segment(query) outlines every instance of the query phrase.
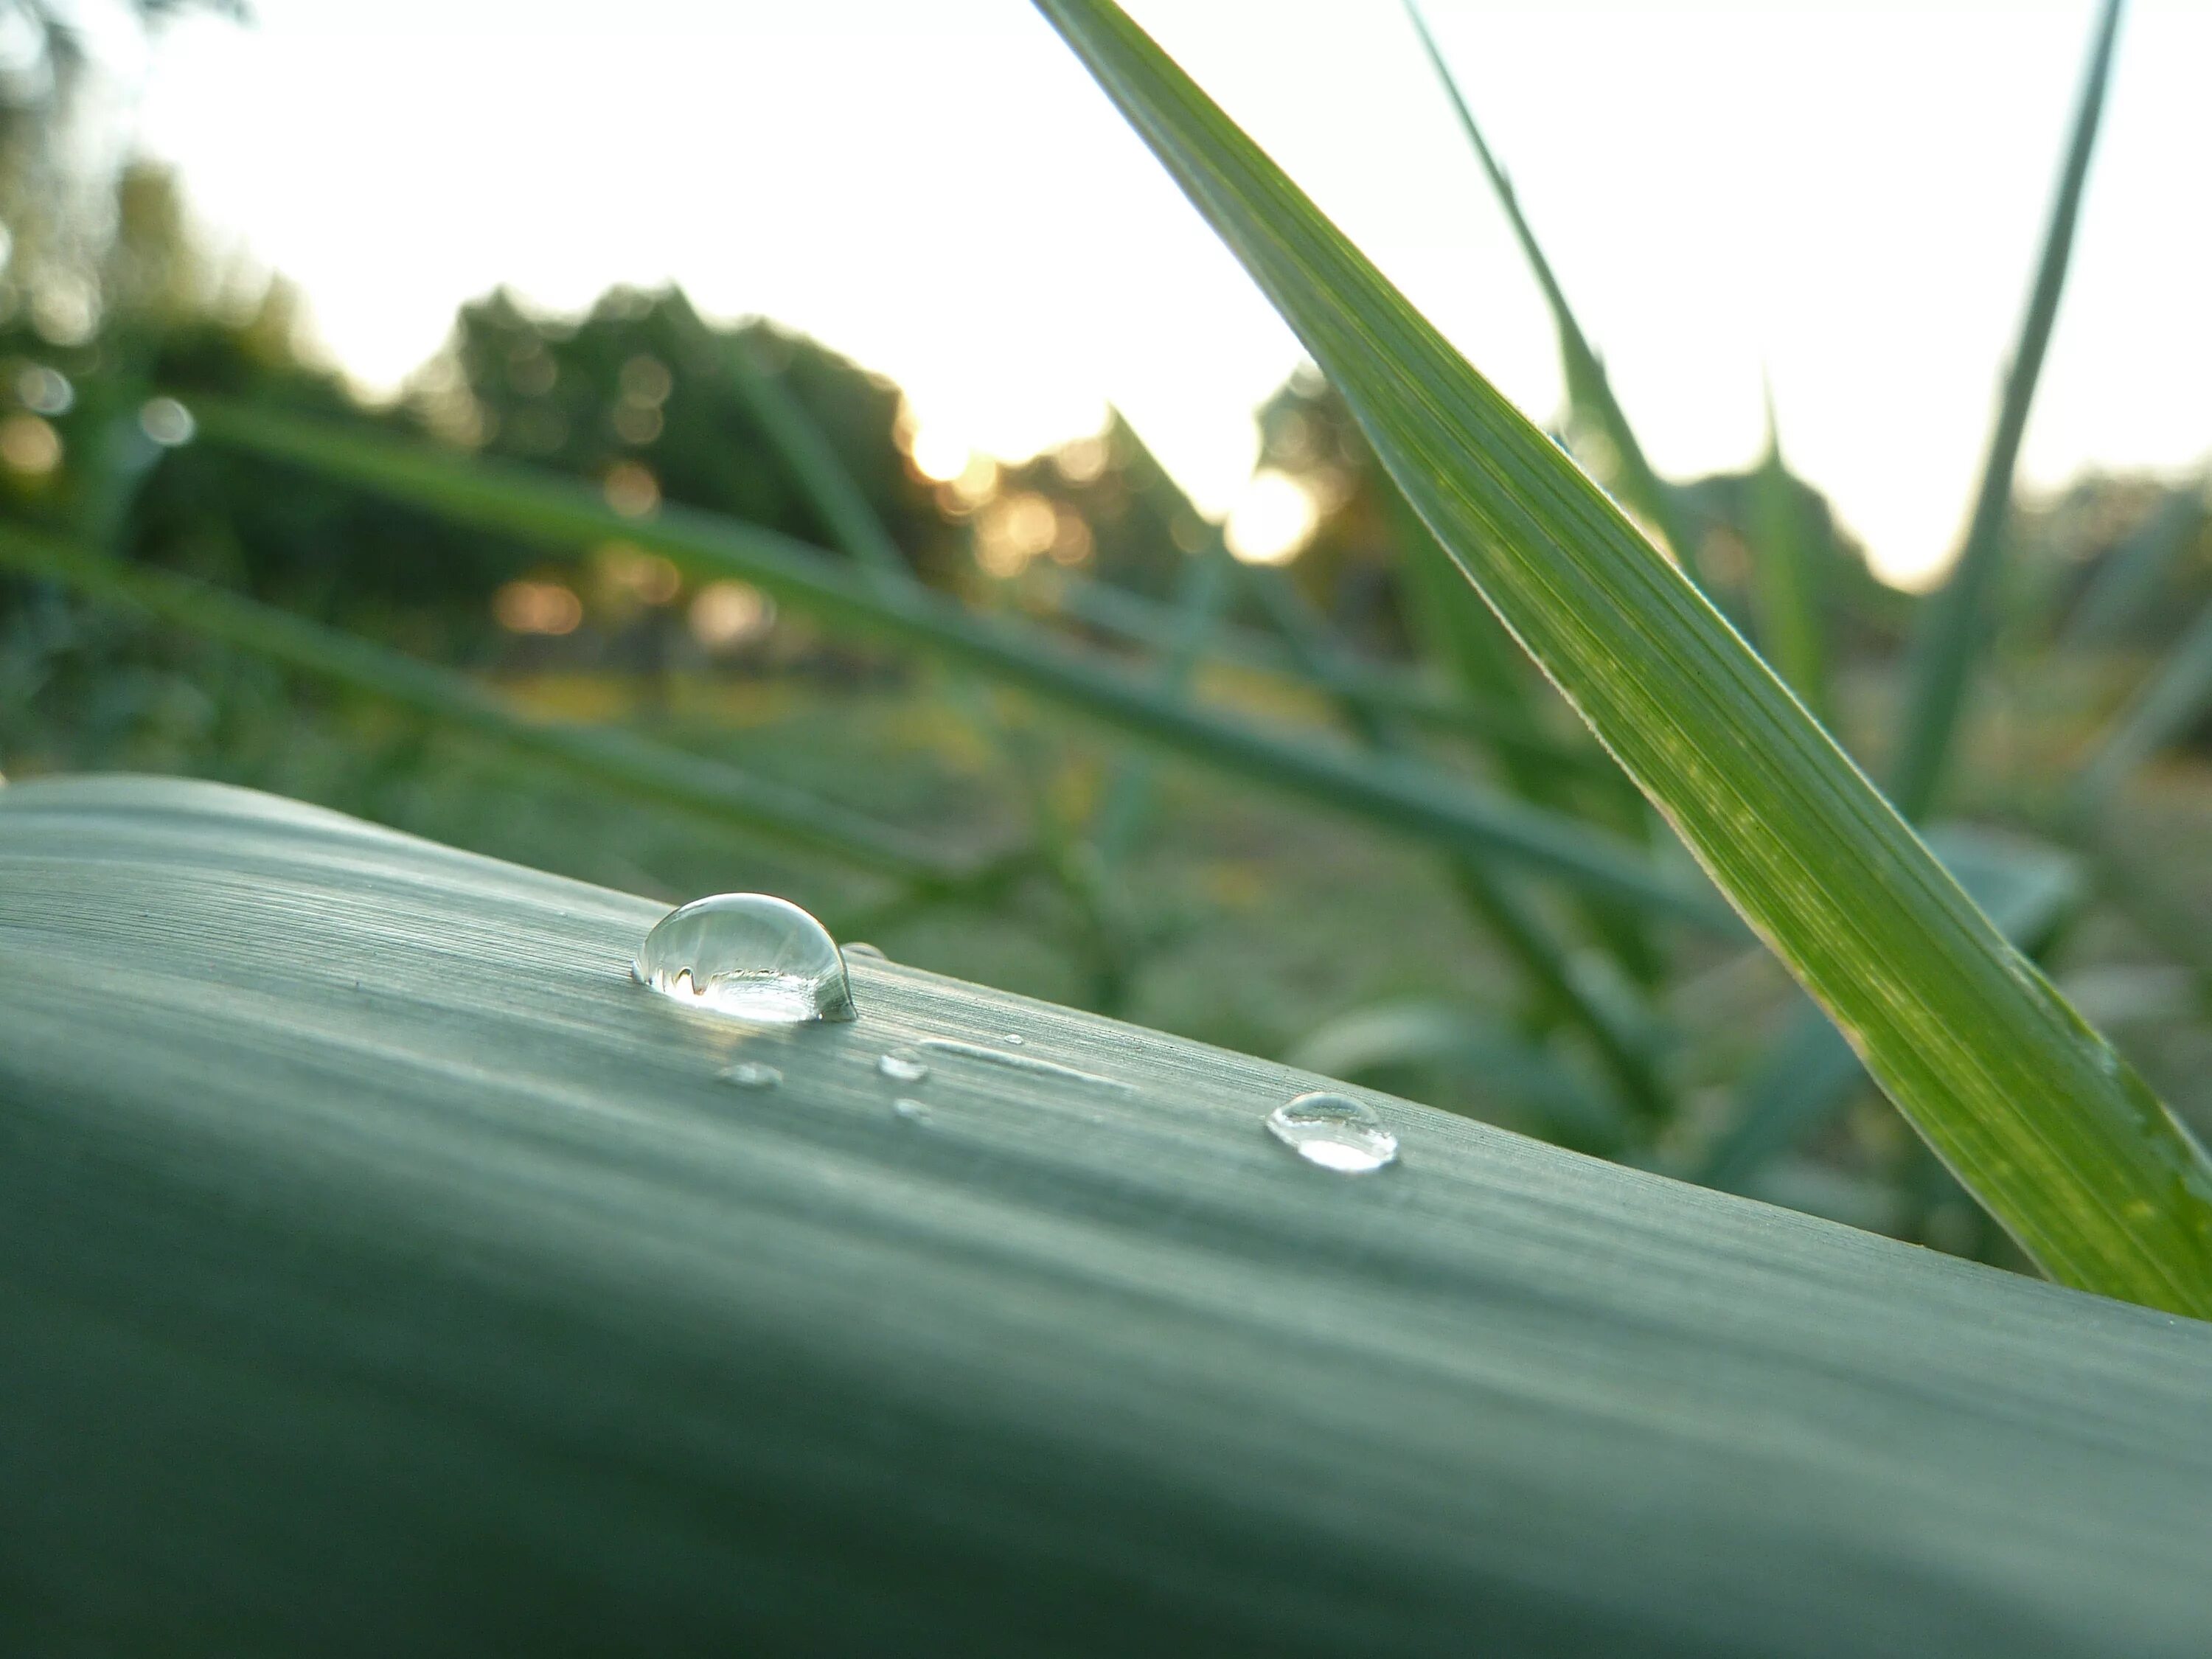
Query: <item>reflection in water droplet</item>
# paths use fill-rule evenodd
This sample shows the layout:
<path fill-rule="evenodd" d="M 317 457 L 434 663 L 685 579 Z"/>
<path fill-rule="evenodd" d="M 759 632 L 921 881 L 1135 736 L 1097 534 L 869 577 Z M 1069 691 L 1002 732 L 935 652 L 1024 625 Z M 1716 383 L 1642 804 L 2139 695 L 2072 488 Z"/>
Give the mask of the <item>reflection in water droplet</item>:
<path fill-rule="evenodd" d="M 739 1061 L 720 1073 L 723 1080 L 749 1089 L 767 1090 L 777 1087 L 782 1080 L 782 1073 L 775 1066 L 756 1061 Z"/>
<path fill-rule="evenodd" d="M 842 959 L 826 930 L 810 914 L 782 899 L 760 894 L 730 894 L 698 900 L 671 913 L 651 929 L 633 965 L 637 980 L 658 992 L 726 1014 L 761 1023 L 784 1024 L 856 1018 Z"/>
<path fill-rule="evenodd" d="M 928 1076 L 928 1066 L 912 1051 L 901 1049 L 885 1053 L 877 1060 L 877 1069 L 884 1077 L 902 1083 L 917 1083 Z"/>
<path fill-rule="evenodd" d="M 846 957 L 858 957 L 878 961 L 888 960 L 884 952 L 875 945 L 863 941 L 851 941 L 843 945 L 842 948 Z"/>
<path fill-rule="evenodd" d="M 1378 1170 L 1395 1160 L 1398 1150 L 1397 1138 L 1382 1125 L 1372 1108 L 1349 1097 L 1326 1091 L 1302 1095 L 1273 1109 L 1265 1121 L 1269 1132 L 1307 1161 L 1332 1171 L 1361 1174 Z"/>
<path fill-rule="evenodd" d="M 923 1102 L 909 1097 L 902 1097 L 893 1100 L 892 1108 L 895 1115 L 903 1121 L 914 1123 L 927 1123 L 931 1115 L 928 1108 Z"/>
<path fill-rule="evenodd" d="M 1027 1054 L 1011 1054 L 977 1044 L 951 1039 L 923 1039 L 919 1047 L 939 1054 L 957 1055 L 1034 1074 L 1048 1076 L 1121 1092 L 1133 1092 L 1133 1085 Z"/>

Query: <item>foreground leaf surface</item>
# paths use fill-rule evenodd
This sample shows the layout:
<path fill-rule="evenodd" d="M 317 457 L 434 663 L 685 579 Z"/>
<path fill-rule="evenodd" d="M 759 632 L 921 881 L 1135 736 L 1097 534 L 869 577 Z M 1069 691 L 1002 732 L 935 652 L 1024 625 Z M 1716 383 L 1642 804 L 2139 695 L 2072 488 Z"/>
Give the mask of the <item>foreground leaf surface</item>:
<path fill-rule="evenodd" d="M 660 907 L 234 789 L 169 781 L 83 779 L 0 789 L 0 1452 L 8 1521 L 0 1565 L 10 1642 L 29 1651 L 1098 1653 L 2198 1655 L 2212 1610 L 2200 1549 L 2212 1511 L 2212 1329 L 1590 1160 L 1364 1091 L 1405 1144 L 1400 1165 L 1368 1178 L 1331 1177 L 1290 1158 L 1260 1119 L 1311 1075 L 879 962 L 854 962 L 859 1023 L 770 1036 L 677 1007 L 629 982 L 628 959 Z M 939 1054 L 925 1126 L 895 1118 L 877 1054 L 927 1036 L 988 1046 L 1012 1031 L 1028 1054 L 1115 1079 L 1116 1091 Z M 765 1093 L 717 1080 L 740 1054 L 783 1072 Z"/>
<path fill-rule="evenodd" d="M 1674 827 L 1701 864 L 1859 1051 L 1867 1068 L 1960 1179 L 2055 1279 L 2198 1316 L 2212 1313 L 2212 1162 L 2112 1049 L 2002 937 L 1875 790 L 1731 628 L 1586 476 L 1466 362 L 1282 173 L 1110 0 L 1037 0 L 1042 9 L 1276 306 L 1342 394 L 1401 489 L 1484 596 Z"/>

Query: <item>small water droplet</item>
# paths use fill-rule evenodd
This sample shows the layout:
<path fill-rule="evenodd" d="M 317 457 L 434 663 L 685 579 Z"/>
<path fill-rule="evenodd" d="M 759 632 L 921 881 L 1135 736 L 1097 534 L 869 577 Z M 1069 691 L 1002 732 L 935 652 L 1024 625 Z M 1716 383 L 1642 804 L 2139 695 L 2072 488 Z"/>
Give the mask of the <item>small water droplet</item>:
<path fill-rule="evenodd" d="M 928 1076 L 928 1066 L 919 1056 L 909 1050 L 902 1049 L 884 1053 L 877 1060 L 877 1069 L 884 1077 L 902 1083 L 918 1083 Z"/>
<path fill-rule="evenodd" d="M 780 898 L 761 894 L 727 894 L 701 899 L 672 912 L 651 929 L 633 965 L 638 981 L 661 994 L 745 1019 L 777 1025 L 856 1018 L 842 958 L 826 930 L 806 911 Z"/>
<path fill-rule="evenodd" d="M 895 1115 L 903 1121 L 918 1124 L 927 1122 L 932 1114 L 925 1103 L 910 1097 L 898 1097 L 892 1103 L 892 1109 Z"/>
<path fill-rule="evenodd" d="M 873 944 L 863 941 L 851 941 L 843 945 L 842 948 L 845 956 L 848 957 L 855 957 L 880 961 L 888 960 L 885 953 Z"/>
<path fill-rule="evenodd" d="M 782 1080 L 782 1073 L 776 1066 L 757 1061 L 740 1061 L 731 1066 L 720 1074 L 724 1080 L 747 1089 L 769 1090 L 779 1086 Z"/>
<path fill-rule="evenodd" d="M 1024 1036 L 1018 1033 L 1006 1033 L 1001 1039 L 1006 1045 L 1017 1047 L 1023 1046 L 1025 1042 Z"/>
<path fill-rule="evenodd" d="M 1383 1126 L 1372 1108 L 1350 1097 L 1328 1092 L 1303 1094 L 1273 1109 L 1265 1121 L 1270 1133 L 1310 1163 L 1339 1173 L 1364 1173 L 1381 1169 L 1395 1160 L 1398 1150 L 1397 1138 Z"/>

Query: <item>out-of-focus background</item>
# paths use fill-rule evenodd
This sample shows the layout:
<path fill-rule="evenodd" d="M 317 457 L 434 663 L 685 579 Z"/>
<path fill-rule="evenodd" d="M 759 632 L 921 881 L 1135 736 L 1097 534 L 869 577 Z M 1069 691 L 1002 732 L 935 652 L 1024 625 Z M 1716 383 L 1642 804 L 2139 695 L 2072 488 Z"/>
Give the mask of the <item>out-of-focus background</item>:
<path fill-rule="evenodd" d="M 1870 1090 L 1747 1131 L 1790 1065 L 1793 992 L 1763 954 L 1529 895 L 1568 985 L 1434 852 L 1192 763 L 654 551 L 641 529 L 696 511 L 856 557 L 854 514 L 896 570 L 1041 649 L 1116 666 L 1243 727 L 1368 750 L 1607 823 L 1676 857 L 1662 827 L 1626 808 L 1566 710 L 1505 655 L 1477 672 L 1409 570 L 1412 526 L 1330 388 L 1044 24 L 1021 3 L 589 6 L 395 0 L 6 0 L 0 13 L 0 516 L 97 557 L 179 575 L 443 670 L 520 709 L 724 764 L 970 859 L 1006 860 L 1002 878 L 942 893 L 611 783 L 83 583 L 0 572 L 0 764 L 10 776 L 117 769 L 191 773 L 298 796 L 485 852 L 672 900 L 738 886 L 784 891 L 903 960 L 1372 1082 L 1556 1139 L 1997 1260 L 2007 1249 Z M 1885 764 L 1917 614 L 1957 550 L 2050 202 L 2091 19 L 2084 7 L 1494 7 L 1439 3 L 1429 18 L 1665 488 L 1686 567 L 1770 657 L 1777 544 L 1817 595 L 1820 713 L 1870 769 Z M 2212 12 L 2145 4 L 2125 24 L 2067 288 L 2005 520 L 2002 575 L 1943 813 L 2034 914 L 2028 944 L 2178 1106 L 2212 1123 L 2204 924 L 2212 919 L 2212 633 L 2207 227 L 2191 183 L 2212 130 L 2193 69 L 2212 58 Z M 1510 397 L 1609 483 L 1621 456 L 1572 400 L 1546 301 L 1409 23 L 1394 7 L 1222 2 L 1136 12 Z M 191 410 L 207 398 L 581 481 L 617 522 L 585 549 L 484 531 L 209 440 Z"/>

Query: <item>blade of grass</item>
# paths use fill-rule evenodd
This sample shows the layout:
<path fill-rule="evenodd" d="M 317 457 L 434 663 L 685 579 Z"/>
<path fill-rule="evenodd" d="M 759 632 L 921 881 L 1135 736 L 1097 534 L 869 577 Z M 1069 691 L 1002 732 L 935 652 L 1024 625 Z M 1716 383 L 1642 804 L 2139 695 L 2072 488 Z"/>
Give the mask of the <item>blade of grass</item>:
<path fill-rule="evenodd" d="M 1547 258 L 1537 242 L 1505 173 L 1493 155 L 1417 5 L 1406 0 L 1406 10 L 1538 283 L 1555 325 L 1571 408 L 1580 422 L 1601 434 L 1613 453 L 1611 466 L 1601 467 L 1628 503 L 1653 526 L 1694 580 L 1698 566 L 1696 545 L 1673 489 L 1656 476 L 1611 388 L 1602 362 L 1583 333 Z"/>
<path fill-rule="evenodd" d="M 1932 810 L 1943 780 L 1973 665 L 1989 630 L 1992 592 L 2001 562 L 2018 455 L 2063 286 L 2070 249 L 2106 91 L 2120 10 L 2120 0 L 2105 0 L 2097 25 L 2059 183 L 2028 304 L 2008 371 L 1964 545 L 1951 573 L 1924 608 L 1915 643 L 1910 684 L 1888 795 L 1905 818 L 1917 820 Z"/>
<path fill-rule="evenodd" d="M 682 1009 L 629 983 L 628 959 L 664 908 L 263 796 L 171 779 L 64 778 L 0 789 L 0 1379 L 7 1648 L 23 1655 L 831 1655 L 1568 1659 L 1568 1656 L 2183 1659 L 2212 1622 L 2201 1539 L 2212 1471 L 2212 1331 L 1548 1147 L 1362 1090 L 1405 1150 L 1399 1167 L 1351 1179 L 1305 1166 L 1260 1126 L 1315 1075 L 889 963 L 852 961 L 859 1023 L 768 1031 Z M 948 1056 L 932 1124 L 895 1120 L 874 1062 L 890 1042 L 1018 1032 L 1035 1054 L 1113 1076 L 1127 1092 Z M 743 1100 L 717 1075 L 741 1058 L 783 1073 L 773 1100 Z"/>
<path fill-rule="evenodd" d="M 1366 708 L 1436 731 L 1474 737 L 1537 763 L 1569 770 L 1613 769 L 1601 754 L 1564 743 L 1534 722 L 1522 702 L 1445 695 L 1413 674 L 1344 650 L 1332 651 L 1318 659 L 1294 657 L 1279 641 L 1244 627 L 1229 623 L 1218 629 L 1208 656 L 1243 671 L 1298 681 L 1333 698 L 1350 693 Z M 1156 653 L 1170 649 L 1176 632 L 1171 611 L 1155 601 L 1105 582 L 1055 573 L 1049 591 L 1054 607 L 1089 628 Z M 1270 597 L 1260 589 L 1251 589 L 1264 605 Z"/>
<path fill-rule="evenodd" d="M 1601 1060 L 1646 1127 L 1666 1120 L 1673 1102 L 1654 1054 L 1656 1023 L 1637 988 L 1588 970 L 1530 895 L 1474 860 L 1452 860 L 1452 876 L 1465 901 L 1528 977 L 1539 999 L 1539 1015 L 1562 1014 L 1588 1035 Z M 1254 566 L 1243 573 L 1255 586 L 1274 589 L 1271 609 L 1285 621 L 1284 636 L 1294 652 L 1317 657 L 1329 647 L 1326 629 L 1281 570 Z M 1403 740 L 1380 711 L 1358 704 L 1356 691 L 1339 690 L 1346 720 L 1373 747 L 1388 753 L 1401 750 Z M 1442 595 L 1443 603 L 1457 609 L 1466 587 L 1461 581 L 1462 595 Z"/>
<path fill-rule="evenodd" d="M 1807 1003 L 1787 1023 L 1783 1035 L 1737 1087 L 1729 1128 L 1688 1178 L 1718 1189 L 1744 1193 L 1771 1161 L 1798 1144 L 1840 1110 L 1869 1080 L 1850 1044 L 1817 1007 Z M 1994 838 L 1961 826 L 1936 825 L 1927 841 L 2009 939 L 2035 953 L 2080 896 L 2081 882 L 2072 860 L 2046 849 Z"/>
<path fill-rule="evenodd" d="M 1753 586 L 1763 654 L 1817 720 L 1827 724 L 1830 717 L 1822 608 L 1817 566 L 1804 502 L 1784 459 L 1770 386 L 1765 392 L 1766 447 L 1753 482 Z"/>
<path fill-rule="evenodd" d="M 1192 679 L 1226 607 L 1231 590 L 1230 557 L 1217 531 L 1210 533 L 1206 547 L 1189 557 L 1182 573 L 1176 605 L 1178 630 L 1156 668 L 1155 684 L 1163 693 L 1180 702 L 1188 698 Z M 1126 756 L 1118 764 L 1091 837 L 1103 873 L 1109 876 L 1130 854 L 1150 810 L 1154 793 L 1154 755 Z"/>
<path fill-rule="evenodd" d="M 1443 544 L 1753 926 L 1856 1046 L 1883 1088 L 2045 1271 L 2065 1282 L 2174 1310 L 2212 1315 L 2212 1162 L 2120 1058 L 2014 950 L 1778 680 L 1607 496 L 1473 369 L 1158 46 L 1108 0 L 1038 0 L 1042 9 L 1271 299 L 1355 412 L 1380 457 Z"/>
<path fill-rule="evenodd" d="M 462 459 L 410 444 L 204 399 L 193 410 L 209 439 L 306 467 L 498 534 L 585 547 L 616 535 L 696 573 L 738 576 L 830 625 L 873 634 L 977 669 L 1100 722 L 1210 765 L 1429 843 L 1482 858 L 1504 857 L 1570 884 L 1616 895 L 1668 915 L 1729 932 L 1736 924 L 1715 895 L 1662 871 L 1635 848 L 1587 825 L 1411 764 L 1390 764 L 1168 699 L 1125 670 L 1033 629 L 979 616 L 924 588 L 888 586 L 810 547 L 771 531 L 672 507 L 646 520 L 617 515 L 584 484 L 479 459 Z"/>
<path fill-rule="evenodd" d="M 2135 532 L 2106 556 L 2074 606 L 2062 635 L 2068 644 L 2094 647 L 2112 642 L 2147 608 L 2178 559 L 2190 547 L 2205 514 L 2205 482 L 2202 479 L 2169 493 Z"/>
<path fill-rule="evenodd" d="M 2185 734 L 2212 706 L 2212 605 L 2206 606 L 2162 660 L 2156 670 L 2112 723 L 2069 788 L 2065 810 L 2069 819 L 2087 820 L 2105 808 L 2135 770 L 2153 754 Z"/>
<path fill-rule="evenodd" d="M 1387 501 L 1401 556 L 1398 568 L 1412 592 L 1431 647 L 1471 693 L 1510 698 L 1525 712 L 1532 708 L 1516 641 L 1474 590 L 1399 489 L 1386 480 Z M 1517 793 L 1553 809 L 1594 817 L 1625 833 L 1638 836 L 1646 826 L 1649 814 L 1633 783 L 1610 761 L 1576 779 L 1534 767 L 1522 757 L 1500 749 L 1497 761 Z M 1665 961 L 1638 915 L 1595 896 L 1583 904 L 1591 927 L 1631 979 L 1643 987 L 1656 984 L 1664 975 Z"/>
<path fill-rule="evenodd" d="M 9 526 L 0 526 L 0 565 L 65 584 L 94 599 L 118 603 L 283 665 L 310 677 L 365 693 L 600 781 L 866 868 L 939 888 L 975 882 L 987 873 L 840 805 L 707 758 L 670 750 L 623 732 L 550 720 L 521 710 L 465 677 L 205 584 Z"/>

